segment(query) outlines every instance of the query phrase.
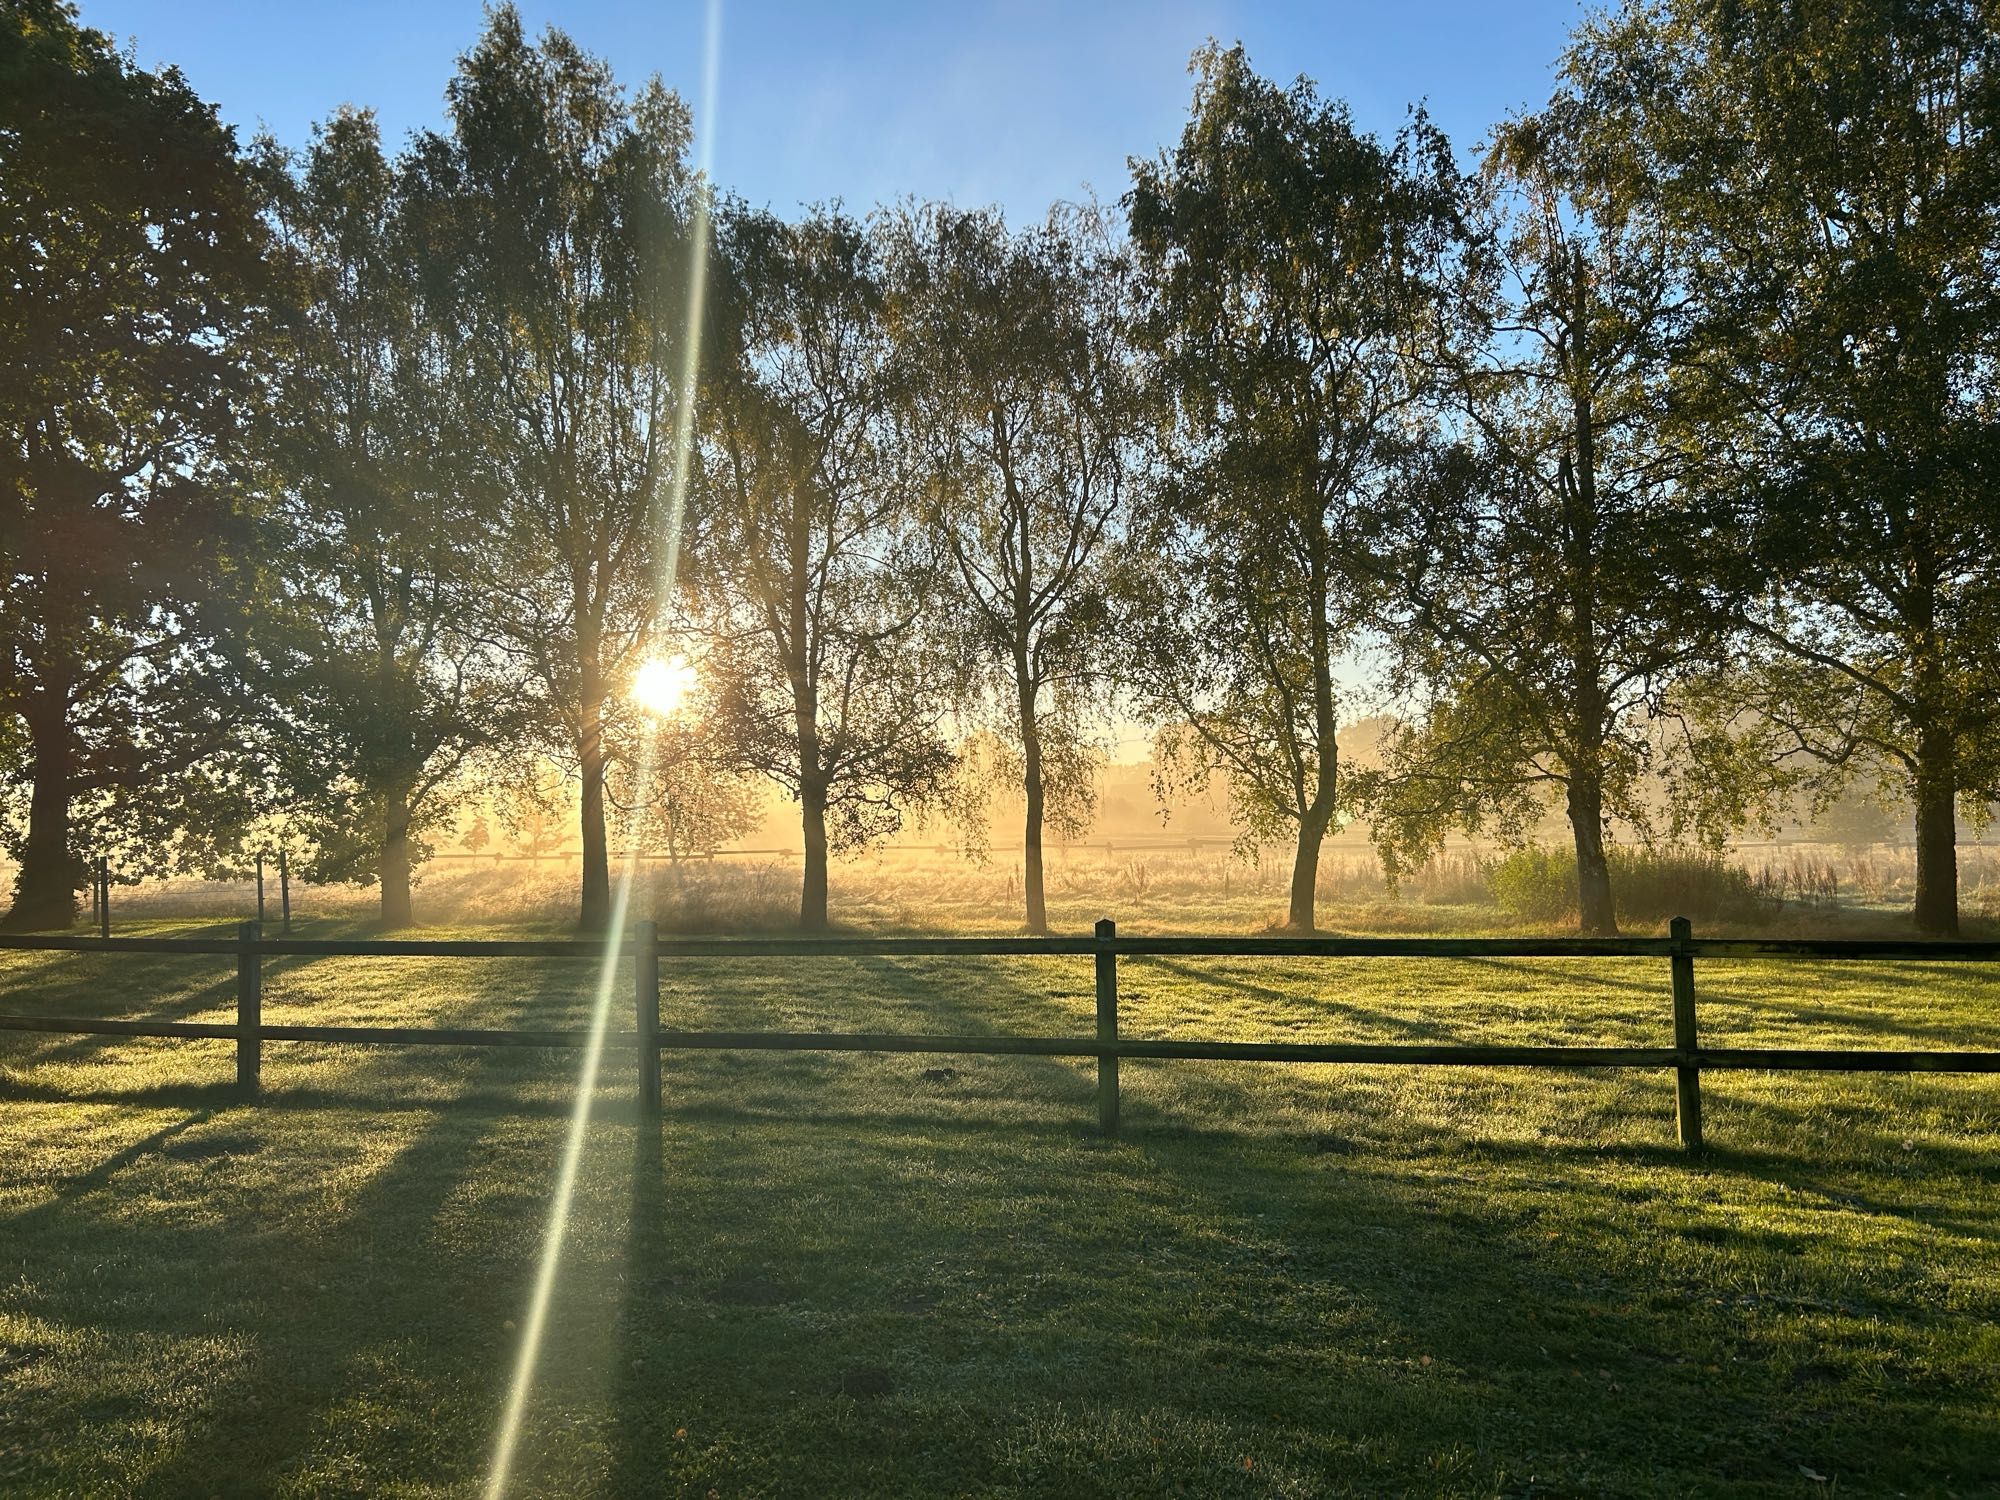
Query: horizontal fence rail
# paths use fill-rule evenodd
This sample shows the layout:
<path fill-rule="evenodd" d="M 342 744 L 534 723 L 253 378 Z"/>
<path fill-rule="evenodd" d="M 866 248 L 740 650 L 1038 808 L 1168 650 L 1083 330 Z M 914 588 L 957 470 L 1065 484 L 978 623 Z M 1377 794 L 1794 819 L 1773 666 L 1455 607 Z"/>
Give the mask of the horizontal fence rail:
<path fill-rule="evenodd" d="M 1699 1042 L 1693 968 L 1695 959 L 2000 962 L 2000 942 L 1881 939 L 1695 939 L 1687 919 L 1675 919 L 1668 938 L 1444 938 L 1123 936 L 1106 920 L 1088 937 L 961 937 L 809 936 L 661 939 L 651 923 L 639 923 L 614 951 L 633 960 L 634 1030 L 606 1034 L 603 1045 L 639 1054 L 639 1104 L 650 1114 L 661 1110 L 660 1054 L 670 1051 L 810 1051 L 1095 1058 L 1099 1127 L 1108 1135 L 1118 1130 L 1120 1059 L 1487 1067 L 1674 1069 L 1680 1144 L 1695 1151 L 1702 1146 L 1700 1073 L 1732 1070 L 2000 1073 L 2000 1051 L 1704 1047 Z M 1118 967 L 1120 958 L 1151 956 L 1374 958 L 1667 958 L 1675 1037 L 1673 1047 L 1244 1042 L 1123 1037 L 1119 1032 Z M 1095 969 L 1096 1035 L 1089 1037 L 678 1030 L 660 1026 L 660 963 L 673 958 L 917 957 L 1090 956 Z M 237 1020 L 232 1024 L 53 1016 L 0 1016 L 0 1031 L 235 1041 L 238 1087 L 253 1096 L 260 1086 L 262 1043 L 285 1041 L 355 1045 L 576 1048 L 590 1043 L 590 1028 L 498 1029 L 265 1023 L 262 1018 L 263 960 L 268 957 L 333 957 L 603 960 L 612 947 L 588 940 L 361 940 L 264 937 L 258 923 L 245 922 L 234 937 L 93 937 L 64 934 L 0 935 L 0 950 L 235 957 Z"/>

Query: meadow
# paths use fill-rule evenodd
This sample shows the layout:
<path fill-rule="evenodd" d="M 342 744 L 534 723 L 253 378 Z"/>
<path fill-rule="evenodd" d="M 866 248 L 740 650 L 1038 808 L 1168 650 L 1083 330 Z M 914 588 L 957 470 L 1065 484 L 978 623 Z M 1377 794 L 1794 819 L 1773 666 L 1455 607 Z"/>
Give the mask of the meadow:
<path fill-rule="evenodd" d="M 607 1055 L 542 1368 L 516 1468 L 519 1493 L 691 1495 L 1988 1494 L 2000 1487 L 2000 1101 L 1991 1078 L 1709 1074 L 1707 1155 L 1675 1151 L 1671 1075 L 1126 1061 L 1122 1136 L 1094 1135 L 1089 1063 L 1027 1058 L 669 1053 L 663 1121 L 635 1113 L 631 1054 Z M 0 1486 L 7 1494 L 473 1495 L 484 1482 L 576 1082 L 573 1054 L 269 1044 L 257 1102 L 234 1096 L 230 1044 L 0 1034 Z M 1129 958 L 1121 967 L 1125 1035 L 1232 1039 L 1672 1043 L 1664 961 L 1311 961 Z M 662 973 L 669 1027 L 1086 1034 L 1093 1002 L 1087 958 L 682 961 Z M 1968 964 L 1700 963 L 1703 1039 L 1715 1045 L 2000 1048 L 2000 970 Z M 580 1024 L 597 974 L 573 961 L 269 959 L 265 1019 L 510 1026 Z M 231 1019 L 227 959 L 0 954 L 0 1011 Z M 1247 930 L 1271 904 L 1266 890 L 1181 894 L 1153 871 L 1142 889 L 1058 888 L 1059 928 L 1111 913 L 1125 930 Z M 935 898 L 945 926 L 1006 930 L 995 894 L 852 871 L 836 913 L 858 928 L 897 927 L 908 904 Z M 1491 907 L 1362 892 L 1327 917 L 1350 930 L 1492 930 Z M 555 935 L 548 917 L 488 911 L 425 934 Z M 755 916 L 742 871 L 706 897 L 706 922 Z M 120 931 L 219 931 L 197 914 L 154 912 Z M 306 935 L 359 931 L 351 914 L 301 915 Z M 685 883 L 659 898 L 689 916 Z"/>

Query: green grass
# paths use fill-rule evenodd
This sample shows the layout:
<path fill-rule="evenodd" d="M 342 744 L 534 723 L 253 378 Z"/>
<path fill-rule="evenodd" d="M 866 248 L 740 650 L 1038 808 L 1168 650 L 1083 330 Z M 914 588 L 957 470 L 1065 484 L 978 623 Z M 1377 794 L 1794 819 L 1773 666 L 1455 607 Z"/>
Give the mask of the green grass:
<path fill-rule="evenodd" d="M 1674 1153 L 1669 1075 L 1125 1062 L 1123 1138 L 1093 1138 L 1090 1065 L 1050 1059 L 670 1054 L 664 1123 L 634 1117 L 630 1054 L 609 1057 L 519 1473 L 523 1493 L 687 1495 L 1976 1494 L 2000 1491 L 2000 1089 L 1992 1078 L 1709 1074 L 1709 1159 L 1692 1165 Z M 232 1045 L 0 1034 L 0 1493 L 19 1494 L 474 1495 L 490 1456 L 574 1085 L 571 1055 L 268 1044 L 259 1102 L 232 1098 Z M 1125 1034 L 1227 1038 L 1670 1043 L 1665 962 L 1132 961 L 1121 966 Z M 1087 1033 L 1091 1008 L 1088 959 L 669 963 L 664 1009 L 673 1026 Z M 1704 1038 L 1717 1045 L 2000 1047 L 2000 973 L 1958 965 L 1698 964 Z M 267 1020 L 562 1025 L 587 1013 L 591 973 L 557 962 L 272 960 Z M 229 1019 L 228 960 L 0 954 L 1 1010 Z"/>

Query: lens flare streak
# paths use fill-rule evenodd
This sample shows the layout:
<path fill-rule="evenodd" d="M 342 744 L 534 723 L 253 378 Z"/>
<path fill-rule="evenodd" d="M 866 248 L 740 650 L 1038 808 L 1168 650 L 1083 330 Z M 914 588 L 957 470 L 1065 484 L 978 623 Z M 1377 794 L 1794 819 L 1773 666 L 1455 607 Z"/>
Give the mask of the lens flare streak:
<path fill-rule="evenodd" d="M 634 818 L 620 870 L 576 1094 L 544 1233 L 542 1253 L 522 1330 L 511 1386 L 500 1424 L 486 1490 L 487 1500 L 500 1500 L 507 1493 L 552 1301 L 558 1284 L 561 1256 L 588 1134 L 631 897 L 639 865 L 640 822 Z M 685 344 L 673 431 L 673 466 L 665 504 L 657 522 L 662 541 L 655 581 L 655 597 L 663 606 L 671 602 L 678 573 L 686 489 L 693 448 L 696 391 L 707 284 L 707 250 L 711 224 L 710 184 L 721 35 L 720 0 L 710 0 L 707 11 L 699 158 L 700 177 L 690 227 L 691 248 Z M 645 803 L 655 772 L 650 736 L 638 773 L 638 806 Z"/>

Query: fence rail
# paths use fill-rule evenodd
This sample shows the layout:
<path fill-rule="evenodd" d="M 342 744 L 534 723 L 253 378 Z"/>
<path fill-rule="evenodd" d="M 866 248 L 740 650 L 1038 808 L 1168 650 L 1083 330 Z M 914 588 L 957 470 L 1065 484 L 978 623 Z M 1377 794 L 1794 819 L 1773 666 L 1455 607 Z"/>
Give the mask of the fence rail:
<path fill-rule="evenodd" d="M 649 1114 L 661 1110 L 661 1055 L 669 1051 L 814 1051 L 1096 1058 L 1098 1120 L 1107 1136 L 1119 1128 L 1119 1059 L 1497 1067 L 1674 1069 L 1678 1139 L 1691 1152 L 1702 1147 L 1700 1074 L 1720 1070 L 2000 1073 L 2000 1051 L 1714 1048 L 1700 1044 L 1694 978 L 1695 959 L 2000 961 L 2000 942 L 1857 939 L 1695 939 L 1686 919 L 1676 919 L 1667 938 L 1427 938 L 1120 936 L 1107 920 L 1089 937 L 841 937 L 661 938 L 651 923 L 638 923 L 616 949 L 633 960 L 633 1030 L 607 1033 L 605 1045 L 638 1052 L 638 1101 Z M 1667 958 L 1675 1045 L 1668 1047 L 1246 1042 L 1121 1037 L 1118 997 L 1119 959 L 1151 956 L 1382 958 Z M 763 957 L 1090 956 L 1094 964 L 1096 1031 L 1092 1037 L 673 1030 L 660 1025 L 660 962 L 664 959 Z M 268 957 L 605 958 L 607 944 L 582 940 L 354 940 L 263 937 L 257 923 L 247 922 L 228 938 L 85 937 L 65 934 L 0 935 L 0 950 L 235 956 L 237 1021 L 221 1023 L 0 1015 L 0 1031 L 236 1041 L 238 1087 L 248 1096 L 259 1091 L 263 1042 L 571 1048 L 588 1044 L 590 1029 L 493 1029 L 265 1023 L 262 1018 L 262 961 Z"/>

